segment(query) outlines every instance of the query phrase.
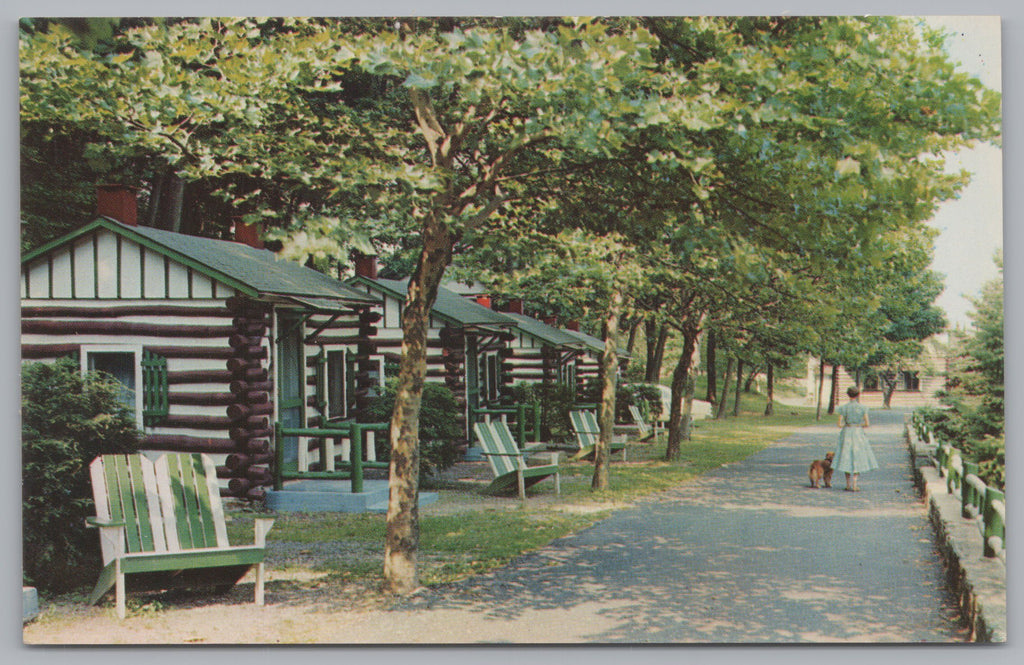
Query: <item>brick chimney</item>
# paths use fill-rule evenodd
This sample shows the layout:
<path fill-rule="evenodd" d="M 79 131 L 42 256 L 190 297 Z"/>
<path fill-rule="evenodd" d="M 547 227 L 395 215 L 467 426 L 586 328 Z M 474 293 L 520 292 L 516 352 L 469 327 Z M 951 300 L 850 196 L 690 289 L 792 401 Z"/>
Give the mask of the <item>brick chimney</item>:
<path fill-rule="evenodd" d="M 523 299 L 519 298 L 514 298 L 509 300 L 506 306 L 506 310 L 507 312 L 521 315 L 524 314 L 524 304 Z"/>
<path fill-rule="evenodd" d="M 557 327 L 558 323 L 558 316 L 547 316 L 542 318 L 543 323 L 553 327 Z"/>
<path fill-rule="evenodd" d="M 258 225 L 244 223 L 236 219 L 233 224 L 233 233 L 235 241 L 241 243 L 246 244 L 257 249 L 264 249 L 264 244 L 260 235 Z"/>
<path fill-rule="evenodd" d="M 479 304 L 490 309 L 492 304 L 491 297 L 485 294 L 480 294 L 475 297 L 475 301 Z"/>
<path fill-rule="evenodd" d="M 378 271 L 377 257 L 374 255 L 365 255 L 361 253 L 355 253 L 355 275 L 372 279 L 376 279 Z"/>
<path fill-rule="evenodd" d="M 565 323 L 566 328 L 571 331 L 579 332 L 580 326 L 579 321 L 575 320 L 570 320 Z"/>
<path fill-rule="evenodd" d="M 97 189 L 97 214 L 112 219 L 129 226 L 137 226 L 137 207 L 136 188 L 117 184 L 98 184 Z"/>

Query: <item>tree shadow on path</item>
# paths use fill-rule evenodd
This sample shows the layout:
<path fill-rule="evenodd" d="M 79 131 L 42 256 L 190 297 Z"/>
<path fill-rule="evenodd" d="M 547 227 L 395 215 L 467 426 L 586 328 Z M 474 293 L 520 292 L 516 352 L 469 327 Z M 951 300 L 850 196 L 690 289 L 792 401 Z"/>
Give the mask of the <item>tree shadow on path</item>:
<path fill-rule="evenodd" d="M 496 572 L 428 590 L 400 606 L 403 610 L 470 609 L 496 621 L 515 621 L 521 633 L 508 636 L 511 641 L 532 642 L 522 631 L 522 617 L 551 609 L 553 617 L 584 604 L 599 603 L 599 622 L 565 625 L 566 641 L 647 643 L 956 642 L 966 637 L 944 583 L 944 574 L 923 503 L 915 491 L 903 434 L 901 412 L 873 412 L 869 438 L 882 468 L 861 476 L 861 492 L 845 492 L 841 473 L 832 489 L 810 489 L 806 472 L 811 461 L 834 449 L 838 428 L 824 425 L 807 428 L 741 462 L 730 464 L 614 515 L 590 528 L 516 560 Z"/>

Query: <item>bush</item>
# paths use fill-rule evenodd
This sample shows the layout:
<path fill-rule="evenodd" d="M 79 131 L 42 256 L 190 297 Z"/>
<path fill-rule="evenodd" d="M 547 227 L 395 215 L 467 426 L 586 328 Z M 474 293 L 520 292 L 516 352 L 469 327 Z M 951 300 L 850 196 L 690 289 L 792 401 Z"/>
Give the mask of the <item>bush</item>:
<path fill-rule="evenodd" d="M 23 570 L 24 582 L 47 591 L 67 591 L 96 576 L 101 563 L 96 531 L 85 529 L 84 520 L 94 512 L 88 466 L 95 457 L 104 454 L 132 452 L 137 448 L 138 436 L 133 415 L 124 410 L 117 397 L 120 387 L 113 379 L 95 372 L 82 378 L 76 361 L 62 360 L 54 364 L 35 363 L 23 365 L 22 374 Z"/>
<path fill-rule="evenodd" d="M 979 464 L 979 477 L 987 484 L 1000 489 L 1005 488 L 1005 439 L 1003 435 L 992 435 L 980 430 L 979 426 L 969 418 L 964 418 L 962 413 L 952 409 L 943 409 L 931 407 L 924 407 L 915 412 L 915 417 L 920 419 L 920 426 L 915 425 L 919 435 L 930 431 L 939 443 L 948 444 L 959 450 L 965 459 Z"/>
<path fill-rule="evenodd" d="M 465 438 L 459 415 L 462 411 L 451 392 L 446 386 L 434 383 L 424 383 L 420 413 L 419 445 L 421 474 L 428 475 L 453 466 L 458 458 L 457 442 Z M 394 408 L 396 393 L 395 380 L 389 380 L 382 395 L 376 398 L 364 412 L 365 422 L 389 422 Z M 386 438 L 377 437 L 381 445 L 378 451 L 378 460 L 388 461 L 390 452 Z"/>
<path fill-rule="evenodd" d="M 651 384 L 636 383 L 638 384 L 620 385 L 617 390 L 616 403 L 616 422 L 632 423 L 632 418 L 628 410 L 628 406 L 637 406 L 648 421 L 659 419 L 662 414 L 662 407 L 661 392 L 658 386 Z"/>
<path fill-rule="evenodd" d="M 541 409 L 541 440 L 553 442 L 573 439 L 569 425 L 570 419 L 569 414 L 574 404 L 574 392 L 570 387 L 561 384 L 529 383 L 522 382 L 512 387 L 511 396 L 514 404 L 530 404 Z"/>

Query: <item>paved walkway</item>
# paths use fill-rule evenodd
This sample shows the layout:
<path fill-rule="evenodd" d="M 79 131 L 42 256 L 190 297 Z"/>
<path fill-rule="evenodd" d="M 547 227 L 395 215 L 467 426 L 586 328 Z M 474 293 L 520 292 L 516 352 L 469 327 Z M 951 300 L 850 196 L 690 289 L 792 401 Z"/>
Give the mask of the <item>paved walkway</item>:
<path fill-rule="evenodd" d="M 550 642 L 551 621 L 561 622 L 563 641 L 643 643 L 954 642 L 966 639 L 953 604 L 945 590 L 942 568 L 923 503 L 914 488 L 906 447 L 901 439 L 903 413 L 875 411 L 869 436 L 882 468 L 862 476 L 860 493 L 844 492 L 841 473 L 830 490 L 809 489 L 806 472 L 810 461 L 834 448 L 837 430 L 832 424 L 807 428 L 741 462 L 727 466 L 555 543 L 491 574 L 433 590 L 409 602 L 404 610 L 468 610 L 493 620 L 485 641 Z M 544 616 L 544 631 L 531 631 L 529 616 Z"/>

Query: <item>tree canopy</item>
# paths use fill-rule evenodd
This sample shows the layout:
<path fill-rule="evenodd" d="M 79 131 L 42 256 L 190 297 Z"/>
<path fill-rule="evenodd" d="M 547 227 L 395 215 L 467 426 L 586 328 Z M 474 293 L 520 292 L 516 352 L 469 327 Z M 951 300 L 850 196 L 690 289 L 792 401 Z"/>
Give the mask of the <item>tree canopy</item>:
<path fill-rule="evenodd" d="M 551 307 L 603 326 L 613 350 L 620 316 L 671 322 L 692 349 L 701 330 L 718 330 L 729 355 L 746 361 L 799 350 L 847 363 L 911 353 L 913 342 L 942 324 L 931 304 L 939 284 L 926 268 L 931 246 L 923 225 L 941 201 L 956 196 L 967 174 L 945 174 L 942 154 L 981 140 L 998 140 L 1000 96 L 956 69 L 941 49 L 942 36 L 901 17 L 661 17 L 657 18 L 139 19 L 100 22 L 23 21 L 20 46 L 25 242 L 40 242 L 61 230 L 43 221 L 78 217 L 86 197 L 73 179 L 116 180 L 142 187 L 147 224 L 218 237 L 235 221 L 260 224 L 284 255 L 331 269 L 348 264 L 348 250 L 391 252 L 411 277 L 402 319 L 403 353 L 392 416 L 391 484 L 385 568 L 389 588 L 406 593 L 416 587 L 418 423 L 426 359 L 426 324 L 440 282 L 456 256 L 482 280 L 522 291 Z M 673 431 L 690 358 L 683 353 L 674 383 Z"/>

